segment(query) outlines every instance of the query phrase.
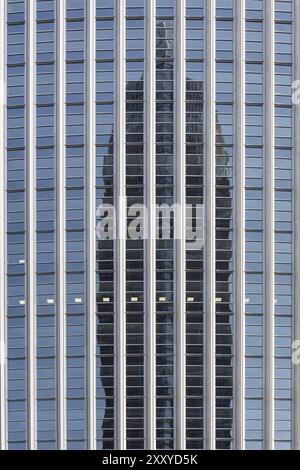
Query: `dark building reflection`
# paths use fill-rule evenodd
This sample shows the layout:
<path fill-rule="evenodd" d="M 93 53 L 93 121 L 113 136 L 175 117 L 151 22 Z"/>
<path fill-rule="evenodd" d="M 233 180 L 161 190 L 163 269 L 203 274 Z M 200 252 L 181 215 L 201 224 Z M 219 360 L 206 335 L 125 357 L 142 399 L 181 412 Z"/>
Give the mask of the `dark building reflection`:
<path fill-rule="evenodd" d="M 230 172 L 230 160 L 221 131 L 221 127 L 218 123 L 217 117 L 217 132 L 218 136 L 217 145 L 217 154 L 219 158 L 219 163 L 216 169 L 216 431 L 217 449 L 231 449 L 233 436 L 233 345 L 232 326 L 233 322 L 232 299 L 232 276 L 233 268 L 232 231 L 233 227 L 232 200 L 232 182 L 229 176 Z"/>
<path fill-rule="evenodd" d="M 230 449 L 233 431 L 232 406 L 233 393 L 232 362 L 233 347 L 232 338 L 232 304 L 230 288 L 232 273 L 232 250 L 227 249 L 231 242 L 232 230 L 232 212 L 230 202 L 232 194 L 232 182 L 226 168 L 231 163 L 220 131 L 222 127 L 217 123 L 218 143 L 217 152 L 222 164 L 218 166 L 216 177 L 216 197 L 218 201 L 216 211 L 216 257 L 217 261 L 216 300 L 216 378 L 217 438 L 220 448 Z M 113 341 L 114 303 L 113 284 L 114 280 L 113 265 L 113 241 L 102 240 L 98 241 L 97 256 L 98 269 L 97 278 L 99 290 L 97 294 L 97 351 L 100 372 L 99 387 L 103 389 L 103 395 L 107 405 L 102 413 L 103 447 L 108 449 L 113 446 L 114 417 L 113 413 L 114 381 L 108 370 L 113 370 Z M 197 354 L 187 355 L 187 367 L 190 360 L 199 365 L 198 377 L 192 377 L 187 383 L 187 396 L 193 400 L 198 429 L 192 430 L 189 439 L 189 447 L 199 448 L 203 447 L 203 385 L 202 372 L 205 368 L 205 357 L 203 353 L 203 318 L 205 320 L 202 286 L 203 280 L 203 256 L 205 245 L 200 251 L 189 251 L 188 262 L 193 268 L 192 272 L 187 272 L 187 294 L 194 289 L 195 281 L 199 283 L 199 292 L 193 292 L 194 303 L 187 304 L 187 315 L 192 314 L 196 320 L 194 327 L 199 333 L 197 341 L 198 361 Z M 195 174 L 190 173 L 190 177 L 198 183 L 187 188 L 187 202 L 202 203 L 204 195 L 203 172 L 205 163 L 198 154 L 203 151 L 203 130 L 202 113 L 198 111 L 203 109 L 203 81 L 186 79 L 186 96 L 190 114 L 195 110 L 193 132 L 187 134 L 187 144 L 189 151 L 197 155 L 197 163 L 194 167 Z M 170 73 L 174 77 L 174 48 L 173 29 L 163 23 L 158 25 L 157 49 L 159 53 L 156 65 L 161 77 L 165 73 L 165 83 L 170 83 Z M 157 203 L 172 203 L 174 195 L 173 176 L 174 165 L 165 166 L 163 177 L 158 172 Z M 114 146 L 110 144 L 108 153 L 104 158 L 103 172 L 102 176 L 103 200 L 113 202 L 114 179 L 109 168 L 113 158 Z M 144 78 L 141 74 L 141 79 L 134 84 L 130 81 L 130 89 L 127 85 L 126 100 L 133 103 L 142 99 Z M 167 112 L 173 107 L 173 93 L 161 83 L 157 97 L 162 110 L 164 105 Z M 169 123 L 159 122 L 159 135 L 164 135 L 163 146 L 168 144 L 174 156 L 173 137 L 170 133 Z M 165 387 L 172 387 L 174 382 L 168 379 L 169 361 L 165 365 L 160 367 Z M 161 435 L 171 449 L 175 431 L 166 427 Z M 169 406 L 174 404 L 172 399 L 167 399 L 165 414 L 162 409 L 159 416 L 167 421 L 170 416 Z M 135 153 L 134 147 L 139 139 L 134 134 L 132 124 L 132 148 L 127 146 L 128 153 Z M 144 179 L 142 174 L 134 179 L 136 188 L 143 188 Z M 173 285 L 166 272 L 165 282 L 166 290 Z M 174 306 L 170 303 L 163 307 L 172 313 Z M 135 289 L 134 283 L 126 288 L 134 295 Z M 136 193 L 137 202 L 141 201 L 140 189 Z M 173 319 L 169 316 L 169 322 L 173 323 Z M 127 176 L 127 185 L 131 178 Z M 218 217 L 219 208 L 222 214 Z M 157 172 L 161 171 L 157 164 Z M 137 126 L 137 136 L 140 130 Z"/>

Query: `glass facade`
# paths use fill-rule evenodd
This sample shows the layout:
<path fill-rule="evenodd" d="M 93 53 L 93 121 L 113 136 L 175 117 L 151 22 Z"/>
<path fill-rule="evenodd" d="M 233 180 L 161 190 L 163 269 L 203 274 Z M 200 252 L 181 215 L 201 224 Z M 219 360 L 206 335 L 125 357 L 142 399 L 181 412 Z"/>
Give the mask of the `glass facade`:
<path fill-rule="evenodd" d="M 293 104 L 293 80 L 297 80 L 300 18 L 299 0 L 0 0 L 0 82 L 4 99 L 0 103 L 3 130 L 0 140 L 0 205 L 4 215 L 0 262 L 1 366 L 6 373 L 0 373 L 1 447 L 8 449 L 188 449 L 291 449 L 300 447 L 295 429 L 300 426 L 300 392 L 296 385 L 297 367 L 293 362 L 293 342 L 299 340 L 296 320 L 300 314 L 295 295 L 299 281 L 296 238 L 298 205 L 295 172 L 300 120 Z M 201 224 L 201 243 L 184 243 L 183 253 L 178 242 L 178 225 L 185 238 Z M 184 202 L 183 219 L 178 220 L 177 201 Z M 159 209 L 149 210 L 151 200 Z"/>

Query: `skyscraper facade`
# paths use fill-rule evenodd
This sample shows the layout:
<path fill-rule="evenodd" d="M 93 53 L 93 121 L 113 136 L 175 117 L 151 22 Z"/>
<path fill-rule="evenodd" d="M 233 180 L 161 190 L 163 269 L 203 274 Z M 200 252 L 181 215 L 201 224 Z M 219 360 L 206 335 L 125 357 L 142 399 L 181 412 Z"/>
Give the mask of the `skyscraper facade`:
<path fill-rule="evenodd" d="M 0 441 L 1 449 L 155 449 L 159 450 L 188 449 L 300 449 L 300 91 L 300 0 L 0 0 Z"/>

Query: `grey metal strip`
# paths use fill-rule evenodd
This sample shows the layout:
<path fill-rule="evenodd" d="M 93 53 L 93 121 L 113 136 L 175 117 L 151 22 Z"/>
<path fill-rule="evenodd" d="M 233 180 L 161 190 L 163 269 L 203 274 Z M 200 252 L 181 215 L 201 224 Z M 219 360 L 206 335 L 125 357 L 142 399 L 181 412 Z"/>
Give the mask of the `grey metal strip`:
<path fill-rule="evenodd" d="M 86 366 L 87 368 L 87 438 L 88 441 L 87 446 L 89 450 L 96 450 L 96 237 L 96 193 L 95 189 L 96 151 L 95 145 L 96 141 L 96 104 L 95 87 L 96 75 L 95 71 L 96 27 L 96 5 L 95 0 L 89 0 L 87 4 L 86 19 L 87 28 L 86 65 L 86 141 L 87 142 L 86 151 L 87 158 L 86 163 L 86 215 L 87 219 L 86 234 L 86 247 L 88 263 L 86 269 L 86 305 L 87 319 L 86 323 L 87 327 L 86 334 L 87 356 Z"/>
<path fill-rule="evenodd" d="M 65 222 L 65 0 L 57 0 L 56 3 L 56 109 L 56 309 L 57 315 L 56 319 L 57 349 L 56 353 L 57 377 L 57 448 L 63 451 L 66 447 L 66 350 L 66 344 L 65 297 Z"/>
<path fill-rule="evenodd" d="M 35 252 L 36 248 L 35 239 L 35 157 L 35 76 L 36 75 L 35 64 L 36 27 L 35 14 L 35 2 L 27 0 L 26 5 L 26 275 L 26 300 L 27 322 L 27 419 L 28 447 L 31 451 L 36 449 L 36 299 Z"/>
<path fill-rule="evenodd" d="M 245 4 L 245 0 L 236 0 L 235 5 L 235 117 L 235 216 L 235 363 L 235 450 L 244 450 L 245 415 L 244 404 L 245 382 L 244 357 L 245 359 L 245 320 L 244 316 L 245 294 L 245 242 L 244 238 L 245 222 L 245 108 Z"/>
<path fill-rule="evenodd" d="M 115 285 L 116 319 L 116 344 L 116 417 L 116 448 L 122 450 L 126 448 L 126 405 L 125 401 L 126 391 L 126 322 L 125 318 L 126 300 L 126 169 L 125 146 L 125 125 L 126 121 L 125 102 L 126 85 L 125 66 L 125 0 L 116 0 L 116 88 L 115 99 L 116 105 L 115 118 L 116 122 L 115 129 L 115 167 L 116 189 L 115 197 L 116 205 L 116 242 L 115 265 L 116 285 Z"/>
<path fill-rule="evenodd" d="M 180 220 L 178 220 L 178 227 L 176 245 L 176 359 L 176 428 L 175 432 L 176 438 L 176 449 L 185 449 L 186 424 L 185 409 L 186 411 L 185 392 L 186 368 L 185 356 L 186 342 L 186 323 L 185 319 L 186 291 L 185 261 L 186 257 L 186 213 L 185 209 L 186 199 L 185 183 L 186 173 L 185 142 L 185 92 L 186 88 L 185 65 L 185 12 L 186 2 L 183 0 L 176 3 L 176 93 L 175 103 L 176 115 L 176 133 L 175 137 L 176 149 L 176 202 L 178 205 L 180 213 Z M 179 216 L 179 212 L 175 215 Z"/>
<path fill-rule="evenodd" d="M 145 150 L 146 160 L 145 168 L 146 200 L 146 205 L 148 210 L 147 221 L 146 258 L 145 285 L 146 313 L 146 333 L 145 337 L 146 345 L 146 372 L 145 376 L 146 386 L 146 449 L 155 450 L 156 421 L 155 412 L 156 380 L 155 357 L 156 334 L 155 321 L 156 291 L 156 277 L 155 273 L 156 263 L 156 235 L 155 206 L 156 202 L 155 179 L 155 111 L 155 91 L 156 87 L 155 60 L 155 23 L 155 17 L 156 1 L 146 1 L 146 61 L 145 65 L 146 69 L 146 79 L 145 83 L 146 89 L 145 104 L 146 108 L 145 123 L 145 138 L 146 146 Z"/>
<path fill-rule="evenodd" d="M 204 168 L 205 176 L 205 232 L 204 249 L 205 271 L 205 385 L 205 449 L 210 450 L 215 449 L 215 338 L 215 224 L 215 125 L 216 121 L 215 116 L 215 0 L 206 0 L 205 49 L 205 73 L 206 81 L 205 112 L 205 164 Z"/>
<path fill-rule="evenodd" d="M 264 134 L 265 138 L 264 145 L 265 164 L 264 173 L 264 193 L 265 215 L 264 219 L 265 227 L 264 238 L 265 273 L 264 286 L 265 290 L 264 313 L 265 323 L 264 328 L 265 362 L 264 366 L 265 376 L 264 403 L 264 430 L 265 450 L 272 450 L 274 447 L 274 299 L 274 263 L 275 241 L 275 229 L 274 224 L 275 202 L 274 183 L 275 179 L 274 164 L 275 159 L 274 154 L 274 131 L 275 127 L 274 110 L 274 48 L 275 43 L 274 28 L 274 12 L 275 2 L 271 2 L 267 0 L 265 4 L 265 74 L 264 78 L 265 88 L 265 95 Z"/>

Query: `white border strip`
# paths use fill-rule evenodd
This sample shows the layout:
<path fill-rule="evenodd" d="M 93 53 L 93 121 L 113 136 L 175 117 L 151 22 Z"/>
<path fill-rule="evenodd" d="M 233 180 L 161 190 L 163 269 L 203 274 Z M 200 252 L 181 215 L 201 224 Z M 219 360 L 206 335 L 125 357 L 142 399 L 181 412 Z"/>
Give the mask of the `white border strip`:
<path fill-rule="evenodd" d="M 6 313 L 5 290 L 5 269 L 6 261 L 5 226 L 5 216 L 6 212 L 5 201 L 5 157 L 6 153 L 5 136 L 5 109 L 6 101 L 5 78 L 6 63 L 5 62 L 6 53 L 5 20 L 5 0 L 0 0 L 0 69 L 1 73 L 0 82 L 0 152 L 1 156 L 0 161 L 0 206 L 2 214 L 0 221 L 0 310 L 0 450 L 6 450 L 6 361 Z"/>
<path fill-rule="evenodd" d="M 295 231 L 294 236 L 294 269 L 295 269 L 293 290 L 294 298 L 294 328 L 293 341 L 300 341 L 300 252 L 300 104 L 294 104 L 294 176 L 294 186 L 295 190 L 294 199 L 294 208 L 295 212 L 294 217 L 295 223 L 294 227 Z M 293 448 L 300 451 L 300 364 L 295 364 L 293 371 Z M 293 80 L 299 82 L 300 78 L 300 60 L 299 56 L 300 40 L 300 4 L 299 0 L 294 0 L 294 76 Z"/>

